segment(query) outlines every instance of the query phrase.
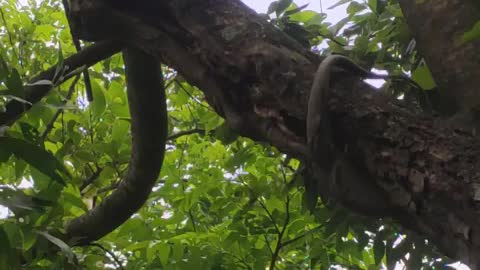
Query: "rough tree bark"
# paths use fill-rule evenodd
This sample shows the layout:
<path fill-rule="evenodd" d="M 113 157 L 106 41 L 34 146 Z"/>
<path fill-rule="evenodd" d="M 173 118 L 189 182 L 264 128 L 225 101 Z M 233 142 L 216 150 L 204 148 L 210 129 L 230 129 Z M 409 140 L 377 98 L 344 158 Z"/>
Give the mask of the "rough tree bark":
<path fill-rule="evenodd" d="M 202 90 L 207 100 L 231 127 L 243 135 L 259 141 L 267 141 L 281 150 L 307 162 L 312 158 L 305 145 L 305 123 L 307 100 L 313 75 L 321 58 L 307 50 L 259 17 L 238 0 L 169 0 L 159 1 L 147 0 L 134 2 L 124 1 L 74 1 L 72 11 L 77 19 L 79 36 L 91 40 L 117 40 L 153 55 L 180 72 L 189 82 Z M 358 183 L 342 182 L 339 189 L 348 192 L 348 202 L 361 205 L 371 196 L 387 199 L 387 211 L 378 214 L 392 217 L 399 223 L 432 241 L 448 256 L 461 260 L 476 270 L 480 263 L 480 214 L 480 173 L 475 169 L 479 166 L 480 142 L 467 130 L 455 129 L 443 119 L 424 114 L 379 92 L 360 81 L 339 72 L 334 75 L 332 93 L 329 100 L 328 114 L 333 124 L 332 130 L 338 150 L 343 152 L 356 171 L 369 177 L 360 177 Z M 357 187 L 376 186 L 375 191 L 358 192 Z M 434 71 L 436 77 L 444 71 Z M 468 58 L 461 61 L 468 63 Z"/>
<path fill-rule="evenodd" d="M 178 70 L 188 81 L 201 89 L 209 102 L 233 129 L 250 138 L 270 142 L 281 150 L 303 160 L 310 160 L 305 144 L 305 122 L 307 99 L 314 72 L 321 59 L 264 21 L 239 1 L 213 0 L 171 1 L 144 1 L 141 5 L 115 1 L 75 7 L 76 16 L 81 19 L 79 34 L 85 38 L 121 40 L 160 58 L 164 62 Z M 345 191 L 346 200 L 352 205 L 368 205 L 367 200 L 376 194 L 379 199 L 388 198 L 389 214 L 401 224 L 430 239 L 447 255 L 460 260 L 476 268 L 480 261 L 480 220 L 478 215 L 480 194 L 480 174 L 476 170 L 480 144 L 470 133 L 444 127 L 444 120 L 421 114 L 417 111 L 399 105 L 392 99 L 388 99 L 361 82 L 350 79 L 344 74 L 334 79 L 334 90 L 329 103 L 329 116 L 332 120 L 336 146 L 341 152 L 348 147 L 346 155 L 357 171 L 368 175 L 357 180 L 373 181 L 382 192 L 361 189 L 372 185 L 368 183 L 345 182 L 337 189 Z M 99 24 L 106 21 L 110 24 L 100 29 Z M 123 29 L 108 29 L 112 25 Z M 259 111 L 269 111 L 265 115 Z"/>
<path fill-rule="evenodd" d="M 97 240 L 112 231 L 127 220 L 132 215 L 140 209 L 147 199 L 158 177 L 163 161 L 168 128 L 167 109 L 163 78 L 159 62 L 143 52 L 134 48 L 128 48 L 123 50 L 129 107 L 131 118 L 132 150 L 127 173 L 113 193 L 103 200 L 100 204 L 83 215 L 70 221 L 66 227 L 67 241 L 75 245 L 88 244 Z"/>
<path fill-rule="evenodd" d="M 480 20 L 480 2 L 476 0 L 447 0 L 425 1 L 421 2 L 414 0 L 399 0 L 403 12 L 417 43 L 418 50 L 425 59 L 440 89 L 448 102 L 444 102 L 442 109 L 451 114 L 461 110 L 480 109 L 480 92 L 477 87 L 480 76 L 480 40 L 466 43 L 461 42 L 464 33 L 472 28 L 475 23 Z"/>

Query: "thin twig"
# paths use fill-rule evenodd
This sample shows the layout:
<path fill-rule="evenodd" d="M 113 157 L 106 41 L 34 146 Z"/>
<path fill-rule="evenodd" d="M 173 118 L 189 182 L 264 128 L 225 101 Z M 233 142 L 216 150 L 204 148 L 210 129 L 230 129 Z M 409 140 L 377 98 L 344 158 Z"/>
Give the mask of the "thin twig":
<path fill-rule="evenodd" d="M 258 200 L 259 203 L 262 208 L 263 208 L 267 215 L 270 219 L 274 226 L 277 232 L 278 235 L 279 233 L 280 235 L 281 231 L 277 225 L 275 220 L 273 216 L 262 201 Z"/>
<path fill-rule="evenodd" d="M 189 218 L 191 219 L 193 230 L 195 232 L 197 232 L 196 224 L 195 219 L 191 210 L 191 207 L 188 211 Z"/>
<path fill-rule="evenodd" d="M 179 85 L 182 90 L 191 98 L 198 104 L 203 107 L 207 109 L 208 110 L 213 111 L 211 107 L 205 105 L 190 93 L 186 90 L 184 86 L 176 79 L 175 80 L 174 80 L 178 86 Z"/>
<path fill-rule="evenodd" d="M 64 8 L 65 12 L 70 29 L 71 37 L 72 37 L 72 41 L 77 52 L 79 52 L 82 50 L 80 42 L 78 38 L 71 30 L 72 29 L 71 18 L 68 4 L 68 0 L 64 0 L 62 1 Z M 85 86 L 85 91 L 87 96 L 87 100 L 90 102 L 94 101 L 93 100 L 93 95 L 91 82 L 88 70 L 86 67 L 83 71 L 83 75 Z"/>
<path fill-rule="evenodd" d="M 113 190 L 117 188 L 121 181 L 118 181 L 114 183 L 109 186 L 102 188 L 98 189 L 97 194 L 98 195 L 102 193 L 107 192 Z"/>
<path fill-rule="evenodd" d="M 296 241 L 301 239 L 310 234 L 324 227 L 324 225 L 320 225 L 316 227 L 294 238 L 289 240 L 282 243 L 282 247 L 284 247 L 291 244 Z"/>
<path fill-rule="evenodd" d="M 270 245 L 270 241 L 268 240 L 266 235 L 264 234 L 263 234 L 265 241 L 269 250 L 271 255 L 273 256 L 274 253 Z"/>
<path fill-rule="evenodd" d="M 279 256 L 280 251 L 283 247 L 282 243 L 282 239 L 283 237 L 290 220 L 290 212 L 289 210 L 290 198 L 287 194 L 287 196 L 285 204 L 286 210 L 286 215 L 282 229 L 279 234 L 278 237 L 276 247 L 271 259 L 270 270 L 274 270 L 276 262 Z"/>
<path fill-rule="evenodd" d="M 107 249 L 100 244 L 96 243 L 91 243 L 90 246 L 93 246 L 99 248 L 110 255 L 118 266 L 119 268 L 123 270 L 124 268 L 122 264 L 115 254 L 111 251 Z"/>
<path fill-rule="evenodd" d="M 103 168 L 97 168 L 97 170 L 93 172 L 93 174 L 88 178 L 84 181 L 80 187 L 80 192 L 83 192 L 83 190 L 95 181 L 100 175 L 103 170 Z"/>
<path fill-rule="evenodd" d="M 194 134 L 205 134 L 205 130 L 204 129 L 200 129 L 196 128 L 195 129 L 183 131 L 178 132 L 171 135 L 167 137 L 167 140 L 174 140 L 182 136 Z"/>
<path fill-rule="evenodd" d="M 242 257 L 237 256 L 234 254 L 227 252 L 226 254 L 231 256 L 246 267 L 246 269 L 252 269 L 245 260 L 246 259 L 240 258 Z"/>
<path fill-rule="evenodd" d="M 262 201 L 258 198 L 256 199 L 261 207 L 262 207 L 273 224 L 278 235 L 280 233 L 280 229 L 279 229 L 273 216 Z M 255 194 L 254 190 L 251 188 L 241 176 L 238 176 L 238 179 L 254 194 Z"/>
<path fill-rule="evenodd" d="M 50 121 L 47 125 L 45 130 L 44 131 L 41 136 L 41 140 L 45 142 L 46 138 L 53 128 L 56 121 L 60 115 L 64 110 L 65 109 L 61 108 L 56 111 L 56 112 Z M 62 106 L 64 106 L 71 98 L 75 89 L 75 87 L 79 80 L 80 76 L 80 74 L 78 74 L 74 79 L 72 83 L 69 88 L 69 89 L 64 101 L 63 100 Z"/>

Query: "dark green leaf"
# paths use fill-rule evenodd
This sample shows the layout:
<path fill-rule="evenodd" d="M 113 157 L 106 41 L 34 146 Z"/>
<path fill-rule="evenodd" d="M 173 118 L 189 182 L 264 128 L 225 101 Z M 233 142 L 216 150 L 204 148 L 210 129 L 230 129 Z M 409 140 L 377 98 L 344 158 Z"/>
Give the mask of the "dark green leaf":
<path fill-rule="evenodd" d="M 480 39 L 480 21 L 477 21 L 475 24 L 469 31 L 465 32 L 462 38 L 461 43 L 469 42 L 471 41 Z"/>
<path fill-rule="evenodd" d="M 6 187 L 0 187 L 0 204 L 5 206 L 9 208 L 13 212 L 14 212 L 16 216 L 22 216 L 29 212 L 34 210 L 38 211 L 43 210 L 44 207 L 51 204 L 47 201 L 25 194 L 22 190 L 18 190 Z"/>
<path fill-rule="evenodd" d="M 57 63 L 56 68 L 53 79 L 52 80 L 54 83 L 58 81 L 63 74 L 64 72 L 64 59 L 61 45 L 59 43 L 59 47 L 57 55 Z"/>
<path fill-rule="evenodd" d="M 12 255 L 12 251 L 14 247 L 11 246 L 8 237 L 7 233 L 4 231 L 3 227 L 0 227 L 0 269 L 11 269 L 12 266 L 10 262 L 10 258 Z"/>
<path fill-rule="evenodd" d="M 62 252 L 67 258 L 70 263 L 74 263 L 76 261 L 75 256 L 75 255 L 71 249 L 65 242 L 58 238 L 49 234 L 48 232 L 41 231 L 37 231 L 38 234 L 43 236 L 49 241 L 58 247 L 59 247 Z"/>
<path fill-rule="evenodd" d="M 384 239 L 381 237 L 377 236 L 374 241 L 373 249 L 374 251 L 375 264 L 379 265 L 381 262 L 385 254 L 385 246 Z"/>
<path fill-rule="evenodd" d="M 275 11 L 278 17 L 281 14 L 292 4 L 293 0 L 277 0 L 278 4 Z"/>
<path fill-rule="evenodd" d="M 2 150 L 10 155 L 12 154 L 28 163 L 31 166 L 35 168 L 46 175 L 50 177 L 55 181 L 64 185 L 65 183 L 62 174 L 69 176 L 69 173 L 62 163 L 61 163 L 49 152 L 44 149 L 37 146 L 16 138 L 4 137 L 0 137 L 0 147 Z"/>
<path fill-rule="evenodd" d="M 271 14 L 276 11 L 279 3 L 277 2 L 279 1 L 275 1 L 271 2 L 268 8 L 267 13 L 267 14 Z"/>
<path fill-rule="evenodd" d="M 412 75 L 412 79 L 422 87 L 422 89 L 432 89 L 436 87 L 436 85 L 432 75 L 430 71 L 426 65 L 420 65 L 418 68 L 413 71 Z"/>
<path fill-rule="evenodd" d="M 105 112 L 106 108 L 106 101 L 105 94 L 103 89 L 96 81 L 92 81 L 93 100 L 90 105 L 91 107 L 92 113 L 95 118 L 98 118 Z"/>
<path fill-rule="evenodd" d="M 371 12 L 378 13 L 378 8 L 377 10 L 379 0 L 368 0 L 368 4 L 369 8 L 373 11 Z"/>
<path fill-rule="evenodd" d="M 2 81 L 9 77 L 10 73 L 8 66 L 2 55 L 0 53 L 0 81 Z"/>
<path fill-rule="evenodd" d="M 24 89 L 22 80 L 19 73 L 16 69 L 12 69 L 9 76 L 8 77 L 5 82 L 5 84 L 7 87 L 15 97 L 22 98 L 26 97 L 25 96 Z"/>
<path fill-rule="evenodd" d="M 287 16 L 292 15 L 298 13 L 307 7 L 309 5 L 308 3 L 306 4 L 296 8 L 291 9 L 286 11 L 284 15 Z"/>

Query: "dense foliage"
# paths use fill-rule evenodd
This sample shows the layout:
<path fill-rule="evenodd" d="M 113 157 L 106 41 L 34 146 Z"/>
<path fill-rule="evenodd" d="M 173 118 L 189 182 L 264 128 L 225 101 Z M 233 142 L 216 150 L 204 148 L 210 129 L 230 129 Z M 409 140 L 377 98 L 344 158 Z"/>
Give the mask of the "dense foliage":
<path fill-rule="evenodd" d="M 89 69 L 93 91 L 93 102 L 87 101 L 81 74 L 54 88 L 49 95 L 10 127 L 1 127 L 0 148 L 0 204 L 8 208 L 8 215 L 0 221 L 0 269 L 26 268 L 30 269 L 210 269 L 327 269 L 335 265 L 353 269 L 392 269 L 397 264 L 409 265 L 409 269 L 444 267 L 446 263 L 425 240 L 406 237 L 388 220 L 373 220 L 352 214 L 338 207 L 318 203 L 313 211 L 307 210 L 301 178 L 297 172 L 300 164 L 272 147 L 239 137 L 222 124 L 223 120 L 204 102 L 201 92 L 187 84 L 175 70 L 164 67 L 167 89 L 170 136 L 166 146 L 167 152 L 158 183 L 145 206 L 129 220 L 96 244 L 72 248 L 54 236 L 56 231 L 61 231 L 66 221 L 80 215 L 107 196 L 117 185 L 125 172 L 130 155 L 129 116 L 122 59 L 119 54 Z M 325 15 L 297 6 L 290 1 L 280 0 L 273 3 L 265 17 L 302 44 L 323 52 L 329 51 L 348 55 L 365 66 L 371 66 L 396 74 L 408 71 L 425 90 L 434 86 L 428 70 L 415 56 L 415 46 L 398 6 L 394 1 L 378 0 L 359 1 L 341 0 L 336 5 L 347 5 L 348 17 L 333 25 L 324 22 Z M 0 0 L 0 108 L 12 99 L 22 100 L 24 84 L 34 75 L 54 65 L 62 67 L 63 57 L 76 53 L 61 1 L 29 1 L 26 5 L 13 0 Z M 466 34 L 466 39 L 478 38 L 478 25 Z M 56 75 L 64 76 L 60 67 Z"/>

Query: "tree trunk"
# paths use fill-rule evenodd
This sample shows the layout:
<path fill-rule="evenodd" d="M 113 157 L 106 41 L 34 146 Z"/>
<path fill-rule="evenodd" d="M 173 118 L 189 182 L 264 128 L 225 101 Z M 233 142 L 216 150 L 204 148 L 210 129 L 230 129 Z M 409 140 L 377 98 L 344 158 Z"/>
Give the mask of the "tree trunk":
<path fill-rule="evenodd" d="M 479 109 L 480 101 L 480 93 L 478 89 L 478 78 L 480 78 L 480 40 L 466 43 L 461 42 L 464 33 L 472 28 L 475 23 L 480 20 L 480 2 L 476 0 L 447 0 L 425 1 L 421 2 L 414 0 L 400 0 L 399 3 L 416 40 L 418 49 L 428 65 L 445 99 L 443 109 L 450 113 L 454 113 L 461 110 Z"/>
<path fill-rule="evenodd" d="M 85 1 L 72 1 L 73 18 L 77 19 L 72 29 L 83 38 L 91 40 L 117 40 L 141 49 L 174 68 L 193 85 L 201 89 L 209 103 L 230 126 L 242 135 L 256 140 L 269 142 L 280 150 L 306 162 L 311 167 L 306 175 L 322 185 L 326 180 L 318 178 L 319 168 L 311 161 L 323 153 L 308 153 L 305 135 L 306 112 L 310 88 L 315 70 L 322 59 L 304 48 L 261 18 L 238 0 L 175 0 L 130 2 L 126 1 Z M 353 210 L 378 216 L 391 216 L 399 223 L 434 242 L 446 255 L 460 260 L 476 269 L 480 261 L 480 215 L 480 173 L 476 170 L 479 166 L 480 143 L 471 133 L 451 127 L 444 120 L 423 114 L 411 106 L 402 103 L 377 91 L 346 73 L 335 72 L 328 104 L 328 116 L 331 121 L 335 147 L 344 159 L 340 173 L 347 176 L 335 183 L 335 197 Z M 434 76 L 457 76 L 460 66 L 478 67 L 478 63 L 472 63 L 466 58 L 457 63 L 454 56 L 448 56 L 433 70 Z M 425 51 L 433 50 L 431 55 L 424 54 L 429 62 L 437 56 L 431 44 L 417 36 Z M 478 77 L 478 68 L 466 74 L 464 87 L 468 87 Z M 323 185 L 320 190 L 333 192 L 330 186 Z M 457 87 L 448 82 L 440 84 L 445 87 Z M 407 19 L 417 15 L 407 13 Z M 403 7 L 409 7 L 406 0 Z"/>

